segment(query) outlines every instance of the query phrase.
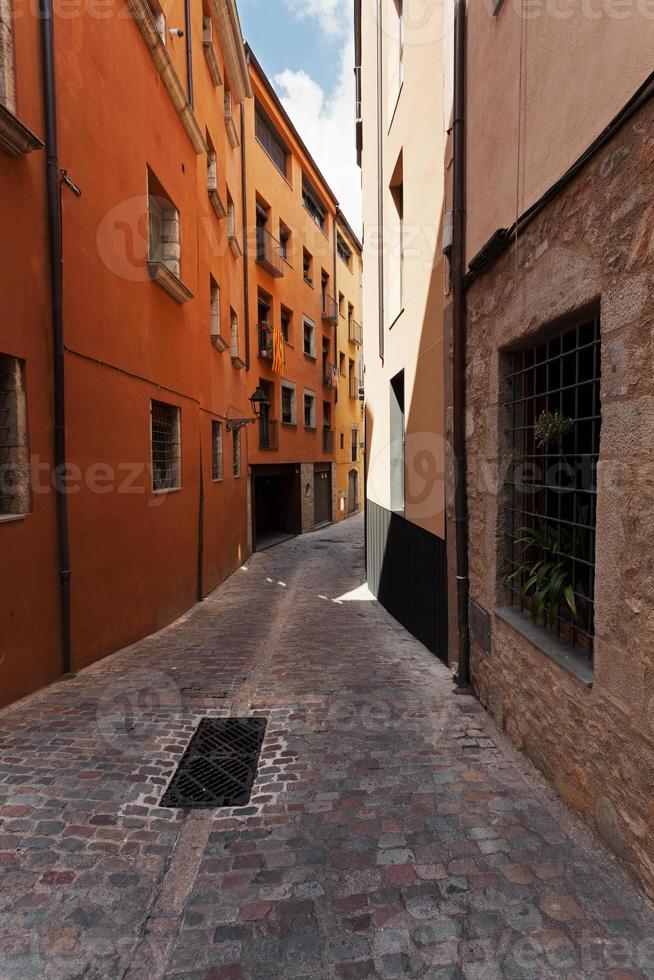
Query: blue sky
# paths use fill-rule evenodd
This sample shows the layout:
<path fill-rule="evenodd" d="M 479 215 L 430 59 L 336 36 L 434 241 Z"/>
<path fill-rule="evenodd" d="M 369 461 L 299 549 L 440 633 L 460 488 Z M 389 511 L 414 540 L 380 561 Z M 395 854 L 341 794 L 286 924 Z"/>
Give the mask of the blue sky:
<path fill-rule="evenodd" d="M 356 165 L 354 123 L 354 92 L 353 7 L 352 0 L 237 0 L 243 34 L 274 86 L 286 109 L 337 197 L 346 216 L 357 232 L 361 229 L 360 172 Z"/>

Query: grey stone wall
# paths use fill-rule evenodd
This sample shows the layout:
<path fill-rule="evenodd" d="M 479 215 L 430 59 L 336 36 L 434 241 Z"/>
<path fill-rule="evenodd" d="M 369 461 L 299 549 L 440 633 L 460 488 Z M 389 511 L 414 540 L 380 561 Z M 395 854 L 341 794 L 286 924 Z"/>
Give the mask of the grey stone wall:
<path fill-rule="evenodd" d="M 314 463 L 302 463 L 300 477 L 301 508 L 302 522 L 302 533 L 306 533 L 313 530 L 315 522 L 314 483 Z"/>
<path fill-rule="evenodd" d="M 654 522 L 654 216 L 654 105 L 648 104 L 526 230 L 518 244 L 473 284 L 469 292 L 468 355 L 468 447 L 471 596 L 492 615 L 492 648 L 489 656 L 473 643 L 472 668 L 476 692 L 513 739 L 654 895 L 654 550 L 651 533 Z M 534 340 L 543 326 L 599 300 L 601 312 L 602 420 L 598 498 L 596 572 L 596 643 L 594 681 L 589 689 L 492 613 L 503 600 L 502 572 L 498 558 L 503 546 L 501 492 L 503 440 L 500 418 L 500 351 Z"/>
<path fill-rule="evenodd" d="M 15 72 L 14 55 L 13 22 L 12 0 L 0 0 L 0 102 L 15 114 L 16 112 Z"/>

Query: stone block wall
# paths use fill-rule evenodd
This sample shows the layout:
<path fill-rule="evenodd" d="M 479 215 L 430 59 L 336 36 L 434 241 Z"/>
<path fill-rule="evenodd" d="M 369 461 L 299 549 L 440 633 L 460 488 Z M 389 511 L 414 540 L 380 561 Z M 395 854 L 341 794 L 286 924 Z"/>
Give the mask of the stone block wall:
<path fill-rule="evenodd" d="M 16 114 L 15 70 L 14 55 L 13 22 L 13 13 L 11 0 L 0 0 L 0 103 Z"/>
<path fill-rule="evenodd" d="M 654 106 L 652 102 L 622 128 L 615 138 L 527 228 L 518 243 L 472 284 L 468 298 L 468 442 L 471 597 L 491 614 L 492 640 L 489 654 L 472 642 L 472 671 L 475 690 L 506 731 L 654 897 L 654 545 L 651 532 L 654 520 Z M 599 304 L 601 321 L 602 417 L 597 514 L 595 667 L 592 687 L 588 687 L 540 651 L 494 611 L 506 601 L 500 557 L 503 549 L 502 477 L 505 451 L 501 420 L 502 352 L 535 340 L 546 326 L 591 304 Z"/>
<path fill-rule="evenodd" d="M 315 480 L 314 475 L 314 463 L 302 463 L 300 469 L 301 516 L 302 520 L 302 533 L 306 533 L 313 530 L 315 521 L 314 484 Z"/>

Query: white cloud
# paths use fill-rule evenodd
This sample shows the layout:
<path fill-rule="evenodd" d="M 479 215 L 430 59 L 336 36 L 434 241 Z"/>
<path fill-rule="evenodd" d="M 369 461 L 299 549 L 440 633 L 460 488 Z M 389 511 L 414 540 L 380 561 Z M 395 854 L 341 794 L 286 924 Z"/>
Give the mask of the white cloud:
<path fill-rule="evenodd" d="M 356 163 L 355 129 L 354 45 L 351 27 L 351 18 L 344 15 L 340 22 L 350 26 L 350 30 L 343 31 L 344 38 L 335 90 L 328 97 L 322 87 L 306 72 L 287 69 L 275 76 L 275 81 L 282 103 L 335 194 L 346 217 L 357 233 L 361 232 L 361 182 L 360 171 Z M 313 16 L 328 19 L 344 6 L 341 0 L 302 0 L 303 6 L 313 10 Z M 296 0 L 286 0 L 287 4 L 295 6 Z"/>
<path fill-rule="evenodd" d="M 332 36 L 339 36 L 347 32 L 348 26 L 351 22 L 351 0 L 285 0 L 286 5 L 293 15 L 300 19 L 317 18 L 323 31 Z"/>

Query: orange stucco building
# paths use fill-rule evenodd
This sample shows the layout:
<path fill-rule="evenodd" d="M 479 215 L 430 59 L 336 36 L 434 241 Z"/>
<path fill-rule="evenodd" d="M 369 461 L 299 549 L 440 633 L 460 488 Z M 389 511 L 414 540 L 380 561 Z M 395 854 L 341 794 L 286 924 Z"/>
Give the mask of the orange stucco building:
<path fill-rule="evenodd" d="M 0 607 L 0 705 L 167 624 L 222 580 L 248 556 L 247 439 L 228 432 L 228 419 L 252 414 L 242 351 L 245 346 L 241 227 L 240 103 L 251 94 L 235 6 L 225 0 L 189 4 L 189 33 L 182 1 L 168 6 L 166 15 L 143 0 L 129 0 L 130 18 L 117 11 L 101 22 L 88 14 L 55 20 L 54 70 L 50 76 L 41 57 L 40 31 L 46 30 L 33 15 L 8 20 L 4 5 L 1 77 L 15 80 L 15 99 L 2 90 L 0 182 L 4 233 L 0 267 L 0 371 L 4 430 L 0 433 L 0 463 L 3 468 L 2 508 L 0 509 L 3 602 Z M 60 321 L 65 379 L 66 491 L 58 496 L 53 489 L 55 347 L 49 257 L 57 246 L 48 239 L 45 117 L 53 82 L 58 96 L 56 178 L 60 196 L 63 303 Z M 58 547 L 57 502 L 66 504 L 68 558 Z M 102 82 L 102 93 L 85 82 L 91 71 Z M 234 461 L 235 439 L 240 439 L 241 459 Z M 56 152 L 54 137 L 49 138 L 49 153 Z M 69 606 L 60 601 L 69 589 Z"/>
<path fill-rule="evenodd" d="M 248 245 L 247 275 L 250 373 L 270 402 L 258 427 L 248 432 L 252 482 L 253 530 L 260 547 L 282 535 L 306 531 L 346 516 L 339 503 L 339 472 L 335 453 L 347 418 L 360 416 L 357 357 L 361 337 L 344 339 L 339 326 L 343 310 L 346 328 L 356 313 L 360 322 L 361 246 L 338 209 L 338 202 L 251 51 L 247 49 L 253 97 L 247 104 L 245 126 Z M 338 363 L 339 350 L 351 366 L 342 377 Z M 358 473 L 361 464 L 359 453 L 352 468 Z M 356 491 L 356 511 L 361 482 L 357 477 Z M 351 255 L 346 264 L 338 252 Z"/>
<path fill-rule="evenodd" d="M 175 0 L 164 9 L 157 0 L 131 0 L 97 15 L 86 8 L 67 18 L 30 14 L 13 17 L 11 0 L 0 0 L 0 184 L 3 236 L 0 270 L 0 533 L 2 600 L 0 607 L 0 706 L 169 624 L 241 565 L 267 528 L 300 533 L 337 517 L 335 447 L 337 383 L 333 370 L 337 338 L 335 198 L 243 42 L 235 0 Z M 289 171 L 284 177 L 262 146 L 261 112 L 283 138 Z M 266 324 L 283 326 L 287 342 L 277 344 L 283 368 L 268 359 Z M 270 403 L 255 426 L 250 398 L 260 384 Z M 345 399 L 350 411 L 359 407 L 355 391 Z"/>

